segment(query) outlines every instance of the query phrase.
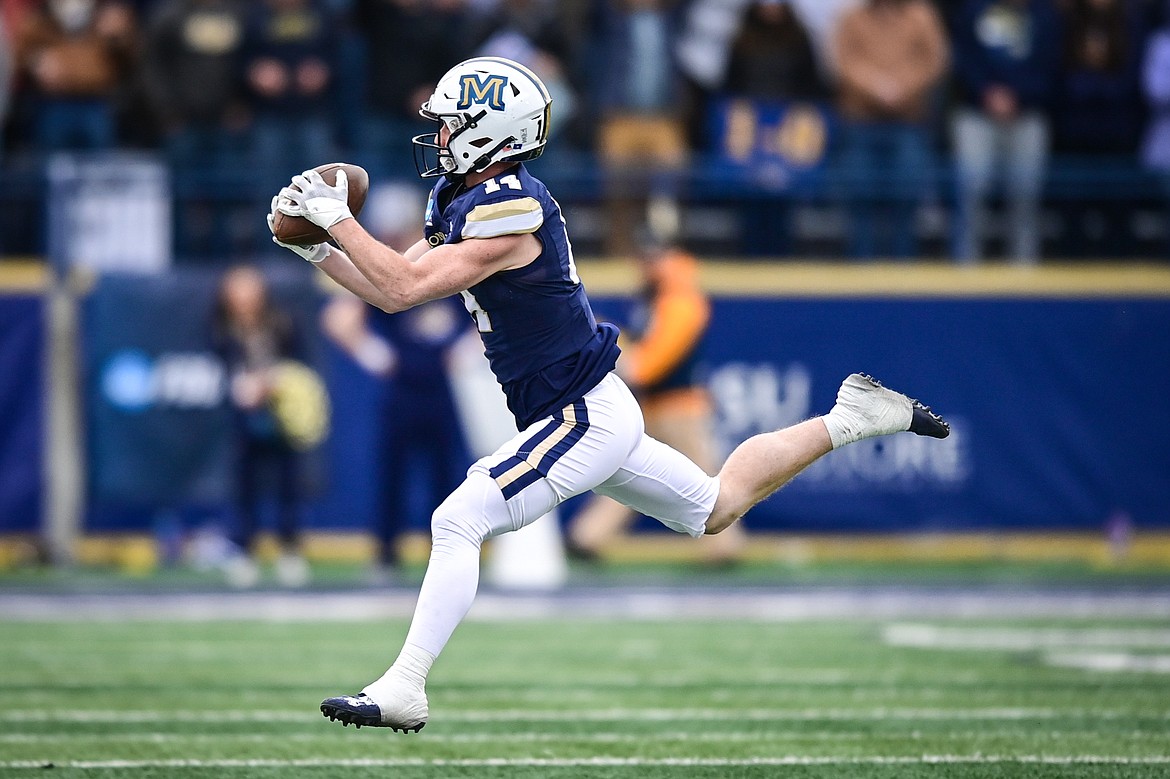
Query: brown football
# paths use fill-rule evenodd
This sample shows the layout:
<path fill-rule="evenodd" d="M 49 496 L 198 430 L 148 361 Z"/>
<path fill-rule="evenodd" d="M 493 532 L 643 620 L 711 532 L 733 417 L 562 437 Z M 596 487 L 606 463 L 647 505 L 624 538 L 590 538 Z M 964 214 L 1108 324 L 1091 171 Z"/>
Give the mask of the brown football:
<path fill-rule="evenodd" d="M 330 240 L 329 233 L 303 217 L 289 216 L 278 211 L 275 215 L 273 225 L 274 234 L 281 242 L 304 246 L 322 243 Z M 336 173 L 339 168 L 345 170 L 348 181 L 348 204 L 351 212 L 355 217 L 360 213 L 367 196 L 369 185 L 369 177 L 366 170 L 357 165 L 345 163 L 331 163 L 315 167 L 326 183 L 332 186 L 336 184 Z"/>

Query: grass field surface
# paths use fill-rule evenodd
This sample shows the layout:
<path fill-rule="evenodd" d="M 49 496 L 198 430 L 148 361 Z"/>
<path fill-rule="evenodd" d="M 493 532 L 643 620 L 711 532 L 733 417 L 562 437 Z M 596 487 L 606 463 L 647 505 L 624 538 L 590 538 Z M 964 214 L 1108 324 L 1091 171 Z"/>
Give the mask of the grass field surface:
<path fill-rule="evenodd" d="M 150 611 L 122 621 L 80 612 L 66 618 L 6 619 L 0 625 L 0 776 L 109 777 L 792 777 L 1170 777 L 1170 612 L 1159 612 L 1157 593 L 1123 619 L 1072 609 L 1057 615 L 957 619 L 964 596 L 955 594 L 955 616 L 947 617 L 934 590 L 931 608 L 916 616 L 912 589 L 897 616 L 868 615 L 864 600 L 855 613 L 784 619 L 665 615 L 660 618 L 573 617 L 578 601 L 568 599 L 559 617 L 508 618 L 505 597 L 499 618 L 474 618 L 462 625 L 430 676 L 431 721 L 418 735 L 341 727 L 320 717 L 316 704 L 325 696 L 356 691 L 385 668 L 405 634 L 405 619 L 274 619 L 260 598 L 254 618 L 198 619 Z M 209 593 L 204 616 L 236 596 Z M 640 595 L 636 589 L 608 593 L 614 603 Z"/>

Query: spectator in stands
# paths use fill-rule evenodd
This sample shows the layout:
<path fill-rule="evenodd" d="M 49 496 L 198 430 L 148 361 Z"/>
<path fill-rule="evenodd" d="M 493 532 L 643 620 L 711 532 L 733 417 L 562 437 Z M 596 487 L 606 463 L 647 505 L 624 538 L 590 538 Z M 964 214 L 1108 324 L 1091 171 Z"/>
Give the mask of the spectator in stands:
<path fill-rule="evenodd" d="M 642 285 L 640 297 L 624 332 L 632 337 L 630 343 L 623 343 L 617 370 L 636 395 L 642 409 L 648 434 L 685 454 L 710 474 L 719 470 L 713 437 L 712 403 L 702 377 L 702 343 L 711 318 L 711 303 L 700 285 L 698 260 L 679 246 L 665 242 L 647 232 L 642 236 L 638 262 Z M 594 494 L 569 527 L 568 550 L 575 556 L 591 560 L 615 547 L 637 516 L 633 510 L 607 497 Z M 733 563 L 741 555 L 747 538 L 741 522 L 736 524 L 738 529 L 702 538 L 701 551 L 709 564 Z"/>
<path fill-rule="evenodd" d="M 468 40 L 473 54 L 479 56 L 499 56 L 519 62 L 533 71 L 544 82 L 552 97 L 550 135 L 559 135 L 570 128 L 578 109 L 577 87 L 570 82 L 571 67 L 577 56 L 575 48 L 577 40 L 570 32 L 572 23 L 579 21 L 565 4 L 550 0 L 489 0 L 475 6 L 470 16 Z M 540 165 L 555 165 L 551 158 L 542 156 Z M 551 149 L 547 154 L 557 155 Z"/>
<path fill-rule="evenodd" d="M 747 7 L 730 47 L 726 77 L 721 92 L 736 101 L 747 101 L 747 105 L 736 104 L 732 110 L 780 109 L 812 111 L 815 118 L 822 118 L 821 109 L 803 104 L 824 99 L 827 94 L 810 37 L 793 4 L 788 0 L 756 0 Z M 790 228 L 791 196 L 782 190 L 747 197 L 741 210 L 741 245 L 744 253 L 758 255 L 783 255 L 791 252 L 791 232 Z M 785 143 L 773 144 L 777 155 L 788 156 L 790 151 Z M 822 119 L 821 128 L 827 127 L 827 122 Z M 728 126 L 738 125 L 729 120 Z"/>
<path fill-rule="evenodd" d="M 742 23 L 745 15 L 756 2 L 751 0 L 692 0 L 687 5 L 675 49 L 676 54 L 688 91 L 688 134 L 693 148 L 702 149 L 705 142 L 708 100 L 727 85 L 727 69 L 734 40 L 744 28 Z M 832 75 L 834 64 L 829 54 L 831 34 L 841 13 L 860 0 L 785 0 L 806 32 L 823 75 Z"/>
<path fill-rule="evenodd" d="M 687 109 L 685 124 L 689 147 L 697 151 L 707 151 L 709 138 L 708 125 L 709 103 L 724 86 L 731 44 L 738 31 L 746 4 L 742 2 L 729 3 L 724 0 L 691 0 L 683 16 L 673 49 L 686 94 Z"/>
<path fill-rule="evenodd" d="M 130 6 L 116 0 L 48 0 L 25 15 L 15 37 L 18 66 L 30 95 L 35 115 L 32 129 L 34 146 L 43 151 L 107 149 L 117 145 L 116 100 L 133 65 L 138 44 L 136 19 Z"/>
<path fill-rule="evenodd" d="M 4 16 L 0 13 L 0 170 L 4 169 L 6 122 L 11 98 L 13 65 L 11 40 L 8 35 Z M 5 252 L 4 227 L 4 221 L 0 219 L 0 256 Z"/>
<path fill-rule="evenodd" d="M 1131 154 L 1138 148 L 1143 122 L 1140 75 L 1147 28 L 1145 9 L 1133 0 L 1071 0 L 1064 14 L 1064 57 L 1054 114 L 1054 145 L 1057 150 L 1079 154 Z"/>
<path fill-rule="evenodd" d="M 1170 259 L 1170 0 L 1165 1 L 1160 25 L 1149 38 L 1145 51 L 1142 82 L 1147 104 L 1150 111 L 1150 120 L 1143 143 L 1142 156 L 1144 164 L 1160 177 L 1166 205 L 1167 218 L 1163 223 L 1167 232 L 1166 256 Z"/>
<path fill-rule="evenodd" d="M 1041 253 L 1040 201 L 1050 147 L 1049 101 L 1056 85 L 1062 50 L 1061 20 L 1051 0 L 966 0 L 955 25 L 955 60 L 959 104 L 951 118 L 951 132 L 957 170 L 956 257 L 964 263 L 977 262 L 983 254 L 987 200 L 997 173 L 1004 178 L 1008 223 L 1006 253 L 1014 261 L 1025 265 L 1037 262 Z"/>
<path fill-rule="evenodd" d="M 1134 202 L 1118 189 L 1095 185 L 1090 174 L 1097 169 L 1129 171 L 1140 141 L 1143 119 L 1140 78 L 1143 48 L 1148 30 L 1145 8 L 1133 0 L 1070 0 L 1064 14 L 1065 33 L 1064 60 L 1054 111 L 1053 130 L 1055 150 L 1076 157 L 1069 162 L 1084 169 L 1087 187 L 1083 197 L 1061 204 L 1065 222 L 1059 254 L 1063 256 L 1124 256 L 1132 253 L 1134 239 L 1127 224 Z"/>
<path fill-rule="evenodd" d="M 676 3 L 672 0 L 606 0 L 599 8 L 600 17 L 598 77 L 594 84 L 600 116 L 598 156 L 605 177 L 607 232 L 604 249 L 614 255 L 631 256 L 636 252 L 635 227 L 646 218 L 650 202 L 670 203 L 678 196 L 679 180 L 689 156 L 681 80 L 672 52 L 676 31 Z"/>
<path fill-rule="evenodd" d="M 278 512 L 277 534 L 281 549 L 276 568 L 277 579 L 285 586 L 300 586 L 308 582 L 309 568 L 299 551 L 303 504 L 301 485 L 301 457 L 284 431 L 271 403 L 279 364 L 285 360 L 303 360 L 304 349 L 292 317 L 271 301 L 264 277 L 254 266 L 234 266 L 222 276 L 212 329 L 214 345 L 227 367 L 236 441 L 236 457 L 238 527 L 232 538 L 244 554 L 228 561 L 226 572 L 231 584 L 242 587 L 255 586 L 260 574 L 254 559 L 262 500 L 274 496 Z"/>
<path fill-rule="evenodd" d="M 161 127 L 175 178 L 176 198 L 176 238 L 184 253 L 209 258 L 213 253 L 251 248 L 255 210 L 248 207 L 246 215 L 224 202 L 234 185 L 223 177 L 224 173 L 243 172 L 250 119 L 244 97 L 243 61 L 246 25 L 242 6 L 234 0 L 165 0 L 150 18 L 145 42 L 144 85 Z"/>
<path fill-rule="evenodd" d="M 354 24 L 364 43 L 365 73 L 364 117 L 360 133 L 361 160 L 374 179 L 397 178 L 417 182 L 411 139 L 414 135 L 433 131 L 433 126 L 418 115 L 419 107 L 431 94 L 435 82 L 450 68 L 469 55 L 466 44 L 467 11 L 463 0 L 354 0 Z"/>
<path fill-rule="evenodd" d="M 323 332 L 369 374 L 384 381 L 376 421 L 378 448 L 374 534 L 377 545 L 377 564 L 370 577 L 373 584 L 393 584 L 398 574 L 401 536 L 412 528 L 428 528 L 430 511 L 459 484 L 471 462 L 448 377 L 448 352 L 470 329 L 471 321 L 458 297 L 437 300 L 402 313 L 388 314 L 347 293 L 336 296 L 321 313 Z M 410 245 L 421 238 L 423 204 L 416 189 L 404 183 L 372 189 L 363 216 L 376 237 L 389 245 Z"/>
<path fill-rule="evenodd" d="M 838 104 L 841 116 L 839 162 L 851 213 L 850 252 L 853 257 L 872 258 L 881 254 L 905 259 L 917 255 L 915 217 L 935 165 L 927 126 L 933 93 L 948 65 L 948 45 L 941 17 L 928 0 L 869 0 L 841 15 L 833 39 L 834 58 L 839 72 Z M 881 242 L 876 218 L 884 212 L 888 236 Z"/>
<path fill-rule="evenodd" d="M 339 25 L 322 0 L 265 0 L 253 9 L 249 22 L 244 55 L 245 74 L 253 113 L 251 159 L 268 180 L 262 190 L 270 192 L 297 171 L 336 160 L 337 155 L 331 118 L 333 106 L 331 87 L 336 78 L 339 40 Z"/>
<path fill-rule="evenodd" d="M 729 95 L 768 100 L 816 100 L 826 96 L 825 85 L 819 72 L 810 36 L 790 0 L 756 0 L 749 5 L 731 45 L 724 90 Z"/>

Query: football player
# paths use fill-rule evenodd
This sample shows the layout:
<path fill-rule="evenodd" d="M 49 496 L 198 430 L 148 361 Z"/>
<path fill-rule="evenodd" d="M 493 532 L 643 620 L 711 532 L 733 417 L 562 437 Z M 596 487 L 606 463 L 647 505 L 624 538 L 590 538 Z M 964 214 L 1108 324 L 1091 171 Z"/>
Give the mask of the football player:
<path fill-rule="evenodd" d="M 481 543 L 490 536 L 522 528 L 568 498 L 592 489 L 693 537 L 721 532 L 828 451 L 861 439 L 905 431 L 941 438 L 950 433 L 947 424 L 923 405 L 859 373 L 846 377 L 828 414 L 749 439 L 733 451 L 716 476 L 711 476 L 677 451 L 646 435 L 638 402 L 615 372 L 618 329 L 596 321 L 578 275 L 561 208 L 543 184 L 522 164 L 540 155 L 548 138 L 551 97 L 539 78 L 520 64 L 497 57 L 477 57 L 461 63 L 444 75 L 420 112 L 438 125 L 435 133 L 414 138 L 419 175 L 438 179 L 427 203 L 424 238 L 401 253 L 377 241 L 351 216 L 343 174 L 331 187 L 312 169 L 299 175 L 273 199 L 273 210 L 305 218 L 327 230 L 337 245 L 288 246 L 352 292 L 388 312 L 402 311 L 427 301 L 459 293 L 481 335 L 491 367 L 503 389 L 520 433 L 491 454 L 473 464 L 461 485 L 433 512 L 431 556 L 405 643 L 391 667 L 358 694 L 327 698 L 320 706 L 324 715 L 344 723 L 418 732 L 429 718 L 425 683 L 433 663 L 472 604 L 478 584 Z"/>

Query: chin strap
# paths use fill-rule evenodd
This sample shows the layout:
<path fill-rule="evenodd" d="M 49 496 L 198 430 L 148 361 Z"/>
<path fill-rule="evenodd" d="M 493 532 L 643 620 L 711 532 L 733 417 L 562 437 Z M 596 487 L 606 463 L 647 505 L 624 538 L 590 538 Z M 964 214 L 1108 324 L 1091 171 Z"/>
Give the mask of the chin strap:
<path fill-rule="evenodd" d="M 515 136 L 510 136 L 477 158 L 470 168 L 468 172 L 481 172 L 496 161 L 494 157 L 499 151 L 510 144 L 515 140 Z"/>

